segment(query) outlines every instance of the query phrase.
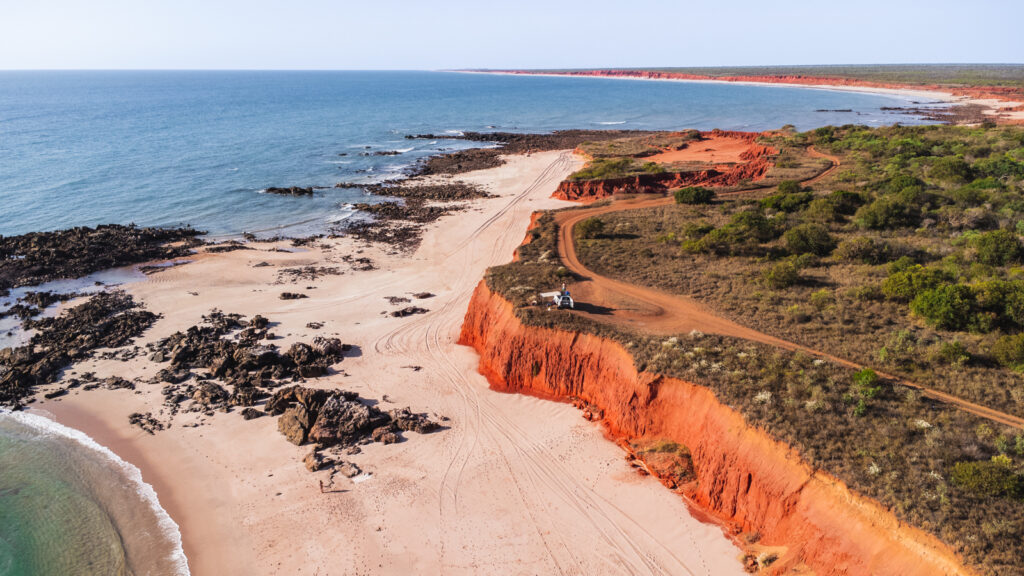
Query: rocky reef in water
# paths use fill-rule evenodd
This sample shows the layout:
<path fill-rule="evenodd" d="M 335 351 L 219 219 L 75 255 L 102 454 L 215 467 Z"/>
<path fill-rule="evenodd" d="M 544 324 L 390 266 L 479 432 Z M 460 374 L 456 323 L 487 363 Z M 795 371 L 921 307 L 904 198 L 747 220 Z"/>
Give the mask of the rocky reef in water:
<path fill-rule="evenodd" d="M 202 243 L 197 238 L 202 232 L 189 228 L 145 228 L 110 224 L 92 227 L 78 227 L 52 232 L 40 232 L 8 237 L 0 236 L 0 290 L 23 286 L 32 286 L 59 279 L 78 278 L 98 271 L 155 260 L 178 258 L 190 254 L 193 247 Z"/>

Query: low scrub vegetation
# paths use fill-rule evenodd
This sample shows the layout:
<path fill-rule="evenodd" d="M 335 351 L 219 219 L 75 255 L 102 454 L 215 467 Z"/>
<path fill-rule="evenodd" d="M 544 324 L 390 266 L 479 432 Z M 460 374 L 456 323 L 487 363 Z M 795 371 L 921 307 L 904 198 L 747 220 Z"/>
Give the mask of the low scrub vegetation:
<path fill-rule="evenodd" d="M 571 312 L 548 310 L 536 294 L 549 289 L 564 270 L 552 255 L 556 248 L 557 227 L 551 215 L 544 215 L 531 235 L 531 242 L 519 248 L 519 261 L 488 270 L 487 285 L 514 304 L 519 319 L 529 325 L 592 333 L 617 341 L 632 354 L 638 369 L 675 377 L 708 386 L 724 402 L 742 412 L 747 420 L 795 447 L 809 463 L 840 478 L 855 490 L 878 500 L 901 518 L 932 533 L 962 552 L 970 563 L 986 574 L 1015 575 L 1023 549 L 1020 537 L 1024 530 L 1024 501 L 1016 493 L 1019 476 L 1008 476 L 1004 470 L 1020 471 L 1024 462 L 1024 436 L 943 404 L 925 400 L 916 391 L 882 379 L 872 370 L 855 371 L 808 356 L 745 341 L 697 333 L 658 337 L 624 331 Z M 910 332 L 888 340 L 884 348 L 891 361 L 918 361 L 927 356 L 928 366 L 948 370 L 971 363 L 971 356 L 959 341 L 923 341 Z M 685 448 L 668 442 L 634 447 L 646 461 L 664 453 L 685 454 Z M 811 293 L 812 309 L 835 307 L 834 291 L 819 288 Z"/>
<path fill-rule="evenodd" d="M 659 164 L 652 162 L 642 162 L 629 158 L 605 159 L 601 158 L 588 163 L 585 167 L 569 176 L 569 180 L 600 180 L 620 178 L 642 174 L 656 174 L 662 172 L 663 168 Z"/>
<path fill-rule="evenodd" d="M 714 199 L 715 195 L 714 190 L 708 188 L 696 186 L 692 186 L 675 190 L 673 193 L 676 203 L 681 204 L 708 204 Z"/>
<path fill-rule="evenodd" d="M 774 141 L 785 150 L 810 146 L 842 157 L 842 164 L 832 177 L 809 187 L 780 179 L 776 187 L 706 204 L 689 203 L 602 215 L 603 233 L 577 245 L 581 261 L 600 274 L 693 296 L 745 325 L 1018 415 L 1024 415 L 1024 247 L 1024 130 L 1016 128 L 895 127 L 876 129 L 847 125 L 800 133 L 780 133 Z M 528 306 L 519 309 L 522 319 L 536 324 L 596 332 L 617 339 L 634 354 L 638 367 L 704 383 L 756 423 L 798 447 L 807 459 L 957 548 L 983 573 L 1017 574 L 1024 556 L 1024 500 L 1020 491 L 1024 446 L 1020 433 L 920 399 L 916 392 L 879 379 L 875 372 L 856 373 L 795 354 L 715 337 L 680 335 L 672 342 L 619 332 L 572 314 L 553 314 Z"/>

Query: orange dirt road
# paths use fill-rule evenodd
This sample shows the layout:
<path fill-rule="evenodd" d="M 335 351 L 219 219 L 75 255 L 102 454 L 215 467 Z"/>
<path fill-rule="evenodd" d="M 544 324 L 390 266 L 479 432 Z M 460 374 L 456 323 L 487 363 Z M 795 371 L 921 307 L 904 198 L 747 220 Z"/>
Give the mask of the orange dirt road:
<path fill-rule="evenodd" d="M 749 340 L 790 350 L 799 351 L 852 368 L 861 369 L 862 365 L 743 326 L 723 317 L 715 311 L 689 297 L 631 284 L 596 274 L 583 265 L 577 254 L 573 232 L 576 224 L 587 218 L 615 212 L 670 205 L 675 201 L 671 196 L 659 196 L 613 200 L 609 204 L 556 213 L 555 219 L 559 226 L 558 239 L 558 254 L 565 267 L 584 279 L 570 286 L 574 299 L 580 304 L 575 313 L 597 321 L 637 331 L 661 335 L 676 335 L 697 331 Z M 1024 429 L 1024 419 L 882 372 L 877 372 L 883 377 L 920 391 L 924 396 L 949 404 L 992 421 L 1019 429 Z M 809 149 L 812 155 L 832 159 L 833 166 L 821 174 L 803 183 L 815 183 L 838 169 L 840 159 Z"/>

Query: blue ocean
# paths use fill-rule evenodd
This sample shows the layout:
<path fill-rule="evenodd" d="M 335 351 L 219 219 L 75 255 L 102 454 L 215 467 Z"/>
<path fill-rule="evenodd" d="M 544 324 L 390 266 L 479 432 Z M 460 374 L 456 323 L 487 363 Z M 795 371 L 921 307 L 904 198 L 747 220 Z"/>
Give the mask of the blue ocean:
<path fill-rule="evenodd" d="M 363 190 L 331 188 L 337 182 L 375 183 L 402 175 L 424 157 L 472 145 L 447 138 L 408 140 L 407 134 L 456 135 L 463 131 L 542 132 L 568 128 L 765 130 L 791 124 L 802 130 L 829 124 L 919 123 L 920 119 L 880 109 L 909 103 L 896 97 L 802 88 L 590 78 L 537 77 L 427 72 L 0 72 L 0 236 L 106 223 L 158 226 L 190 225 L 221 237 L 250 232 L 266 235 L 307 235 L 340 224 L 353 215 L 352 203 L 366 200 Z M 135 469 L 80 434 L 38 417 L 0 413 L 0 576 L 187 573 L 177 531 Z M 271 186 L 324 186 L 311 198 L 283 197 L 260 192 Z"/>
<path fill-rule="evenodd" d="M 189 224 L 218 236 L 248 232 L 290 235 L 314 233 L 353 214 L 347 203 L 363 200 L 360 189 L 320 189 L 312 199 L 283 197 L 259 193 L 269 186 L 331 186 L 340 181 L 372 183 L 399 176 L 420 158 L 467 145 L 457 140 L 406 140 L 406 134 L 493 130 L 535 132 L 574 128 L 765 130 L 791 124 L 802 130 L 828 124 L 916 123 L 914 118 L 880 110 L 907 102 L 888 96 L 798 88 L 593 78 L 536 77 L 432 72 L 0 72 L 0 235 L 106 223 L 172 226 Z M 373 156 L 373 152 L 400 151 L 396 156 Z M 851 112 L 815 112 L 850 108 Z"/>

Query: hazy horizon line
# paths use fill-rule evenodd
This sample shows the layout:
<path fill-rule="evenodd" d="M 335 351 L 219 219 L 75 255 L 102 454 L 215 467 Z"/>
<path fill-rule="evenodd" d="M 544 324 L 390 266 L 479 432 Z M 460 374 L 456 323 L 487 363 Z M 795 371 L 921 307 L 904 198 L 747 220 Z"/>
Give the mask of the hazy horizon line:
<path fill-rule="evenodd" d="M 883 67 L 918 66 L 1024 66 L 1023 62 L 890 62 L 888 63 L 861 63 L 775 64 L 726 65 L 656 65 L 610 66 L 556 67 L 479 67 L 457 68 L 254 68 L 245 67 L 235 68 L 203 68 L 171 67 L 133 68 L 0 68 L 0 72 L 201 72 L 449 72 L 514 70 L 518 71 L 577 70 L 643 70 L 688 69 L 769 68 L 859 67 L 870 66 Z"/>

